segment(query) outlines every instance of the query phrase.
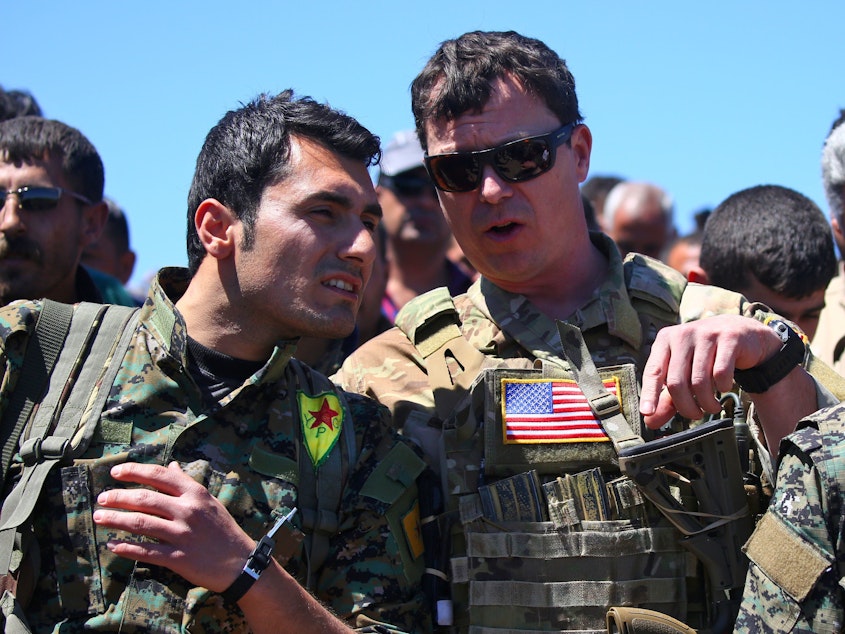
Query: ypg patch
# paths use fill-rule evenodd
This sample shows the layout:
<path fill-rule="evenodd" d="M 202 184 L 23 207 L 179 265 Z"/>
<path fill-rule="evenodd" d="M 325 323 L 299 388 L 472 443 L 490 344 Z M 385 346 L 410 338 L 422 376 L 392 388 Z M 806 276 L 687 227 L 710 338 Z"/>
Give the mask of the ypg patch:
<path fill-rule="evenodd" d="M 539 443 L 606 442 L 610 440 L 593 413 L 585 396 L 575 381 L 567 379 L 532 379 L 502 378 L 502 400 L 503 440 L 504 444 Z M 603 381 L 605 388 L 619 398 L 619 382 L 614 377 Z"/>
<path fill-rule="evenodd" d="M 314 396 L 310 396 L 301 391 L 296 391 L 305 446 L 315 468 L 319 467 L 327 458 L 340 436 L 344 415 L 344 411 L 337 396 L 331 392 L 327 392 Z"/>

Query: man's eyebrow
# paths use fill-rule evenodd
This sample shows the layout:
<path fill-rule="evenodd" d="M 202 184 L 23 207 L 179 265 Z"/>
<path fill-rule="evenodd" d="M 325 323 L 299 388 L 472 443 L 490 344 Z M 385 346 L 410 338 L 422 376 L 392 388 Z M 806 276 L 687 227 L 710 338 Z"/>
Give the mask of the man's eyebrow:
<path fill-rule="evenodd" d="M 314 192 L 314 193 L 308 197 L 308 201 L 313 202 L 321 201 L 335 204 L 344 208 L 349 209 L 353 207 L 354 203 L 352 198 L 344 194 L 339 193 L 335 191 L 325 190 Z M 383 215 L 382 209 L 379 203 L 375 202 L 364 207 L 363 213 L 369 214 L 381 219 Z"/>

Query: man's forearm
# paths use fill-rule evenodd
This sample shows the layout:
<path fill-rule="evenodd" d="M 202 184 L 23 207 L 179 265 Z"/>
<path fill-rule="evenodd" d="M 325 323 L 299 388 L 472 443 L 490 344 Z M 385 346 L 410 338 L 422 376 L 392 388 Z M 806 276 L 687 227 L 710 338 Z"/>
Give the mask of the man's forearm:
<path fill-rule="evenodd" d="M 334 615 L 273 560 L 252 587 L 239 602 L 254 634 L 274 634 L 281 631 L 295 631 L 301 634 L 348 634 L 354 631 Z"/>

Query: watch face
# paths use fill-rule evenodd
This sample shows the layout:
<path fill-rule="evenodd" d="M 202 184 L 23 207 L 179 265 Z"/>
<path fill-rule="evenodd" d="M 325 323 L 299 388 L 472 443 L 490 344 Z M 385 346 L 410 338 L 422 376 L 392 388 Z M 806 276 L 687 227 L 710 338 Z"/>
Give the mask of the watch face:
<path fill-rule="evenodd" d="M 789 331 L 790 327 L 784 322 L 780 320 L 774 320 L 769 324 L 774 330 L 778 335 L 783 343 L 786 343 L 789 337 Z"/>

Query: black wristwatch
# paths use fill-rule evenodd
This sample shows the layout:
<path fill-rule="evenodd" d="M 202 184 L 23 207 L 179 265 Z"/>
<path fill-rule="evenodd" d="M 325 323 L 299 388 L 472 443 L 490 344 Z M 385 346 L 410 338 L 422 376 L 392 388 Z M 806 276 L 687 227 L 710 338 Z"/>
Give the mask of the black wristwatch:
<path fill-rule="evenodd" d="M 745 391 L 751 393 L 762 393 L 781 380 L 798 365 L 803 362 L 806 352 L 806 347 L 801 337 L 784 321 L 776 319 L 767 323 L 779 336 L 783 344 L 779 351 L 773 356 L 759 365 L 743 370 L 735 370 L 734 377 L 737 384 Z"/>
<path fill-rule="evenodd" d="M 241 573 L 227 589 L 221 593 L 225 600 L 232 603 L 237 603 L 246 593 L 269 565 L 275 544 L 273 538 L 281 526 L 293 517 L 297 510 L 293 508 L 288 514 L 278 519 L 275 524 L 267 534 L 261 538 L 246 560 Z"/>

